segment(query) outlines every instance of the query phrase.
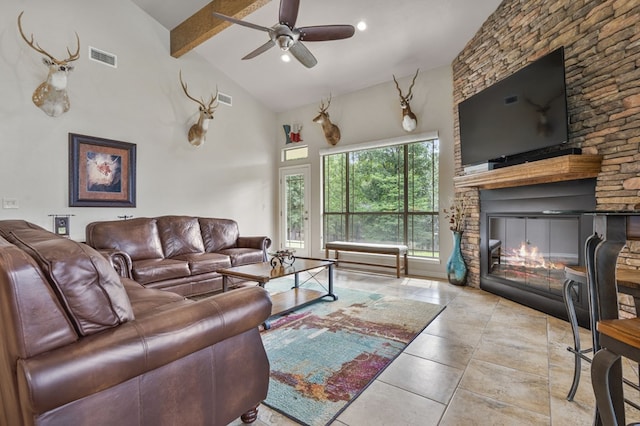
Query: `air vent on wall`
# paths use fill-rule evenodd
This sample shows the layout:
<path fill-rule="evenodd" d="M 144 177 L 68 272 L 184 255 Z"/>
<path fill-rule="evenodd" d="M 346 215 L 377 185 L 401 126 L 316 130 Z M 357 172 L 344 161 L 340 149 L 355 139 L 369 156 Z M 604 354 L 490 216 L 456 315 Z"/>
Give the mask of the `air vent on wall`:
<path fill-rule="evenodd" d="M 112 67 L 117 69 L 117 56 L 113 54 L 97 49 L 93 47 L 89 46 L 89 55 L 90 59 L 96 61 Z"/>
<path fill-rule="evenodd" d="M 224 94 L 219 92 L 217 98 L 218 102 L 229 106 L 232 106 L 232 96 Z"/>

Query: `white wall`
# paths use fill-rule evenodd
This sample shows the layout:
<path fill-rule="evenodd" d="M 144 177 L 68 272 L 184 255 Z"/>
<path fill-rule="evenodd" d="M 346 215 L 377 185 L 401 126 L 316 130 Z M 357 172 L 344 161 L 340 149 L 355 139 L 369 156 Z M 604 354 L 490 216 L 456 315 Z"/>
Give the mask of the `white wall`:
<path fill-rule="evenodd" d="M 402 137 L 407 135 L 401 127 L 401 116 L 398 93 L 391 75 L 388 82 L 346 95 L 333 98 L 328 111 L 332 121 L 340 127 L 342 137 L 338 146 Z M 412 133 L 438 131 L 440 139 L 440 198 L 442 206 L 446 204 L 453 194 L 453 85 L 451 66 L 419 73 L 413 91 L 412 110 L 418 119 L 418 128 Z M 301 123 L 303 143 L 309 146 L 310 156 L 308 160 L 284 163 L 280 162 L 280 167 L 301 164 L 310 164 L 312 177 L 311 235 L 312 239 L 312 256 L 323 256 L 321 236 L 321 166 L 318 150 L 330 147 L 325 140 L 320 125 L 312 122 L 318 111 L 319 103 L 280 113 L 277 117 L 278 147 L 278 160 L 281 149 L 285 147 L 285 138 L 282 124 Z M 445 277 L 445 265 L 452 246 L 451 238 L 446 219 L 441 214 L 440 221 L 440 240 L 441 258 L 439 262 L 410 259 L 409 269 L 411 274 L 441 277 Z M 413 75 L 397 79 L 405 95 Z"/>
<path fill-rule="evenodd" d="M 193 51 L 176 60 L 169 55 L 169 32 L 128 0 L 3 0 L 0 5 L 0 198 L 17 199 L 19 209 L 0 209 L 0 219 L 25 219 L 52 230 L 52 214 L 71 214 L 71 237 L 83 241 L 85 224 L 97 220 L 115 220 L 119 215 L 152 216 L 167 214 L 182 214 L 232 218 L 239 222 L 241 235 L 275 235 L 276 163 L 273 125 L 276 116 Z M 68 203 L 68 132 L 135 143 L 137 147 L 137 208 L 69 208 Z M 75 31 L 80 35 L 81 55 L 69 79 L 70 111 L 57 118 L 47 116 L 31 102 L 32 92 L 47 76 L 39 54 L 28 46 L 19 35 L 16 19 L 23 9 L 23 29 L 28 36 L 32 33 L 43 48 L 59 58 L 66 56 L 66 47 L 75 50 Z M 197 105 L 184 96 L 178 79 L 180 69 L 192 95 L 209 97 L 216 89 L 233 96 L 233 107 L 218 106 L 204 146 L 194 147 L 187 142 L 186 132 L 196 117 Z M 118 69 L 113 69 L 88 59 L 88 45 L 118 55 Z"/>
<path fill-rule="evenodd" d="M 191 52 L 178 59 L 169 56 L 169 32 L 128 0 L 101 1 L 97 0 L 2 0 L 0 6 L 0 198 L 17 199 L 19 209 L 0 209 L 0 219 L 25 219 L 52 230 L 52 214 L 71 214 L 71 237 L 83 241 L 85 224 L 97 220 L 115 220 L 119 215 L 152 216 L 167 214 L 185 214 L 238 219 L 243 235 L 268 235 L 277 240 L 277 179 L 280 151 L 286 144 L 282 124 L 302 123 L 303 143 L 310 146 L 310 159 L 296 164 L 310 163 L 312 175 L 312 217 L 313 255 L 321 256 L 320 164 L 317 150 L 329 147 L 319 125 L 310 121 L 317 113 L 319 102 L 276 115 L 267 109 L 198 54 Z M 72 208 L 68 206 L 68 133 L 78 133 L 137 144 L 137 208 Z M 329 110 L 332 120 L 341 127 L 342 139 L 338 146 L 406 136 L 401 126 L 397 91 L 390 75 L 389 82 L 346 95 L 334 97 Z M 452 72 L 449 66 L 421 72 L 417 78 L 411 105 L 420 123 L 415 133 L 439 131 L 441 146 L 441 201 L 446 202 L 453 192 L 453 125 Z M 25 44 L 18 32 L 16 18 L 24 10 L 23 26 L 46 50 L 59 57 L 66 55 L 66 47 L 75 48 L 75 30 L 81 38 L 81 56 L 69 78 L 70 112 L 55 118 L 47 116 L 31 102 L 32 92 L 47 76 L 39 54 Z M 180 69 L 192 95 L 208 97 L 216 89 L 233 96 L 233 107 L 219 106 L 203 147 L 193 147 L 187 141 L 186 132 L 196 117 L 196 104 L 184 97 L 178 79 Z M 446 221 L 441 216 L 441 262 L 410 262 L 410 272 L 422 275 L 444 276 L 444 265 L 452 246 Z M 118 55 L 118 69 L 113 69 L 88 59 L 88 45 Z M 411 75 L 397 79 L 405 92 L 410 83 Z"/>

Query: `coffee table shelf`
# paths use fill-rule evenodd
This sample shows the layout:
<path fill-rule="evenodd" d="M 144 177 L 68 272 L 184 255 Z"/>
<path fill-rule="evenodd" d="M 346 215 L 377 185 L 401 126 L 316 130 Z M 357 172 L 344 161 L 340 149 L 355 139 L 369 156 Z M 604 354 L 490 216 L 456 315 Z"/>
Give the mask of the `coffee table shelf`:
<path fill-rule="evenodd" d="M 327 293 L 312 289 L 298 288 L 293 287 L 293 289 L 272 295 L 271 297 L 273 306 L 271 316 L 281 315 L 287 313 L 328 296 Z"/>
<path fill-rule="evenodd" d="M 269 262 L 264 262 L 222 269 L 217 271 L 223 276 L 223 291 L 227 291 L 229 287 L 229 279 L 233 278 L 256 282 L 264 288 L 271 280 L 293 275 L 295 281 L 292 289 L 272 295 L 272 309 L 271 316 L 281 315 L 329 296 L 335 301 L 338 297 L 334 293 L 333 289 L 334 261 L 330 259 L 318 259 L 297 257 L 292 265 L 281 267 L 272 267 Z M 326 292 L 300 287 L 299 273 L 310 271 L 315 269 L 327 269 L 328 275 L 328 288 Z M 269 329 L 269 323 L 265 322 L 265 328 Z M 316 274 L 311 274 L 314 279 Z"/>

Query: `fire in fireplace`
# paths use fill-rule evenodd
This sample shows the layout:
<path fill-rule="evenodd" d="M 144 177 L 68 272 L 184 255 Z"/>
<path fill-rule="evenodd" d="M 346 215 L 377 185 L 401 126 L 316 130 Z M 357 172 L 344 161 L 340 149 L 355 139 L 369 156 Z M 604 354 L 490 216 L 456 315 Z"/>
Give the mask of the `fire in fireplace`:
<path fill-rule="evenodd" d="M 511 281 L 524 286 L 530 286 L 560 295 L 564 279 L 564 265 L 579 265 L 580 238 L 579 233 L 579 215 L 556 217 L 556 215 L 541 215 L 515 216 L 492 215 L 489 219 L 489 241 L 494 250 L 488 270 L 489 275 Z"/>
<path fill-rule="evenodd" d="M 565 278 L 564 266 L 584 265 L 584 241 L 593 232 L 592 216 L 583 213 L 595 210 L 595 179 L 582 180 L 504 189 L 482 190 L 480 194 L 481 214 L 480 284 L 482 288 L 557 317 L 566 318 L 566 312 L 562 298 L 562 289 Z M 581 326 L 588 323 L 588 300 L 585 289 L 579 288 L 574 302 Z"/>

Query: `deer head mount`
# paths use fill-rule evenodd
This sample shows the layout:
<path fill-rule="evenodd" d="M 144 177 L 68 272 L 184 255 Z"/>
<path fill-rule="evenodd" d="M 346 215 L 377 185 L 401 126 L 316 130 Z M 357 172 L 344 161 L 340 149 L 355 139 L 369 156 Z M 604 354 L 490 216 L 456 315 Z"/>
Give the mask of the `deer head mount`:
<path fill-rule="evenodd" d="M 415 115 L 411 110 L 409 103 L 413 96 L 412 91 L 414 85 L 419 71 L 419 68 L 414 76 L 407 95 L 404 96 L 394 75 L 393 74 L 393 79 L 395 83 L 397 89 L 399 93 L 401 109 L 402 109 L 402 126 L 405 131 L 410 132 L 414 131 L 417 126 L 417 119 Z"/>
<path fill-rule="evenodd" d="M 187 97 L 195 102 L 199 105 L 199 116 L 197 122 L 190 127 L 188 134 L 189 143 L 195 146 L 201 146 L 205 141 L 209 123 L 209 121 L 213 119 L 214 113 L 218 105 L 217 100 L 218 92 L 217 88 L 215 95 L 212 95 L 208 104 L 205 104 L 204 99 L 199 100 L 189 95 L 187 85 L 182 81 L 181 70 L 180 73 L 180 82 L 184 92 Z"/>
<path fill-rule="evenodd" d="M 333 124 L 330 120 L 329 115 L 327 111 L 330 105 L 331 100 L 331 96 L 330 94 L 326 108 L 324 104 L 324 100 L 321 100 L 320 108 L 319 113 L 312 121 L 321 125 L 325 137 L 327 141 L 330 145 L 336 145 L 340 140 L 340 130 L 337 125 Z"/>
<path fill-rule="evenodd" d="M 27 44 L 39 53 L 44 54 L 43 63 L 49 68 L 46 80 L 37 87 L 32 96 L 33 103 L 48 115 L 54 117 L 61 115 L 69 110 L 70 104 L 67 92 L 67 81 L 68 73 L 75 68 L 70 64 L 79 58 L 80 42 L 78 34 L 76 32 L 77 48 L 74 54 L 67 48 L 68 57 L 63 60 L 59 60 L 40 47 L 38 43 L 34 41 L 34 37 L 32 33 L 30 39 L 26 37 L 22 29 L 21 18 L 24 12 L 21 12 L 18 18 L 18 26 L 20 34 Z"/>

